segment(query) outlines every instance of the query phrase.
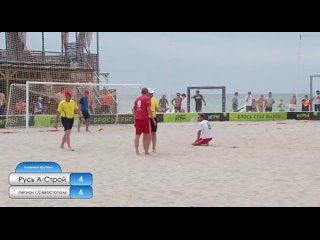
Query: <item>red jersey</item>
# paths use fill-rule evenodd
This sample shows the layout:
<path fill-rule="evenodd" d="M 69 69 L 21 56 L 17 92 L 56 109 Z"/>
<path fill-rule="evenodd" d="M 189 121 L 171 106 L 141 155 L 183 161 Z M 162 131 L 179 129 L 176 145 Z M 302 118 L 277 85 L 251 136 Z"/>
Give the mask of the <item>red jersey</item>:
<path fill-rule="evenodd" d="M 137 98 L 134 104 L 134 107 L 135 119 L 141 120 L 145 119 L 149 119 L 148 108 L 149 107 L 151 106 L 151 100 L 149 97 L 145 96 L 140 96 L 142 97 Z"/>

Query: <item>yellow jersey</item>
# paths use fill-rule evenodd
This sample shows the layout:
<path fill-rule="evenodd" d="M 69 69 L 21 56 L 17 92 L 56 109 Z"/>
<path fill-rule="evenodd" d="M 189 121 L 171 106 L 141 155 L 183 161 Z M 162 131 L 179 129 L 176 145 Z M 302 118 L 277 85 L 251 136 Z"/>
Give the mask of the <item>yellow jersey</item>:
<path fill-rule="evenodd" d="M 151 100 L 151 107 L 152 117 L 155 118 L 157 117 L 158 103 L 158 101 L 153 97 Z"/>
<path fill-rule="evenodd" d="M 73 119 L 75 114 L 75 111 L 78 110 L 78 106 L 76 102 L 74 100 L 70 100 L 70 102 L 67 102 L 66 100 L 62 100 L 64 101 L 61 101 L 58 107 L 57 111 L 61 113 L 61 116 L 69 119 Z"/>

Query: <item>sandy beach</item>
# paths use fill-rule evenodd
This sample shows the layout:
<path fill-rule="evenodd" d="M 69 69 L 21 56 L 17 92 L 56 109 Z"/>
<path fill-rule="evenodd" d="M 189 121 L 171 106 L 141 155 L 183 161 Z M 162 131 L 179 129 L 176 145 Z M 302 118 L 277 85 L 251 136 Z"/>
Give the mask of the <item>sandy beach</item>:
<path fill-rule="evenodd" d="M 33 129 L 28 133 L 0 134 L 1 159 L 0 164 L 0 206 L 111 206 L 184 206 L 209 206 L 320 206 L 320 181 L 319 138 L 320 122 L 298 121 L 293 120 L 280 122 L 252 122 L 248 123 L 230 122 L 214 122 L 215 143 L 208 147 L 194 147 L 190 145 L 195 138 L 198 123 L 167 123 L 159 124 L 158 143 L 158 152 L 149 156 L 136 156 L 133 148 L 134 130 L 133 125 L 117 125 L 103 126 L 103 130 L 99 132 L 100 127 L 91 127 L 92 133 L 73 131 L 72 139 L 75 153 L 59 149 L 59 143 L 63 133 L 61 127 L 59 132 L 48 132 L 43 129 Z M 51 161 L 59 163 L 64 172 L 92 172 L 94 179 L 94 197 L 90 200 L 13 200 L 8 197 L 8 177 L 18 164 L 26 161 Z"/>

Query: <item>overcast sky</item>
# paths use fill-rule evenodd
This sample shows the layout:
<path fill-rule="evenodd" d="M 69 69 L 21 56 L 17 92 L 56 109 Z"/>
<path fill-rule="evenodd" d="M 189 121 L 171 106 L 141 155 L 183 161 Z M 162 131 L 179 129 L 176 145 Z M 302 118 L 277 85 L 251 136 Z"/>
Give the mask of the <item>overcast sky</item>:
<path fill-rule="evenodd" d="M 236 91 L 244 93 L 250 90 L 254 93 L 265 93 L 271 91 L 275 93 L 303 93 L 309 91 L 309 74 L 320 74 L 320 33 L 302 33 L 298 32 L 290 33 L 273 32 L 267 33 L 222 33 L 218 32 L 208 33 L 154 33 L 102 32 L 100 36 L 100 67 L 102 72 L 111 72 L 110 83 L 140 83 L 145 86 L 154 88 L 158 92 L 168 93 L 170 87 L 172 92 L 185 92 L 188 86 L 226 86 L 229 93 Z M 46 33 L 46 50 L 60 51 L 60 33 Z M 28 33 L 27 45 L 29 50 L 41 50 L 41 33 Z M 1 32 L 0 48 L 4 48 L 4 34 Z M 95 36 L 91 48 L 92 52 L 96 52 L 96 41 Z M 320 89 L 320 78 L 315 87 Z M 70 42 L 75 38 L 73 33 Z M 300 42 L 300 34 L 304 34 Z"/>

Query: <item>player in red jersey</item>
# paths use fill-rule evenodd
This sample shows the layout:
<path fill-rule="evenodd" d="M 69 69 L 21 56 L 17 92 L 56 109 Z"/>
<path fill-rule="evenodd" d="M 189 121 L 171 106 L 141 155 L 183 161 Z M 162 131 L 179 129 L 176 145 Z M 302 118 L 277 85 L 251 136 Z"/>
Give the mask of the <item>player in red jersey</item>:
<path fill-rule="evenodd" d="M 151 142 L 151 130 L 150 119 L 152 118 L 151 105 L 151 99 L 147 96 L 148 92 L 148 88 L 143 88 L 141 92 L 141 96 L 136 99 L 134 103 L 134 118 L 135 122 L 136 134 L 135 141 L 134 141 L 136 153 L 138 155 L 140 155 L 139 148 L 139 144 L 141 135 L 143 134 L 143 144 L 144 150 L 146 155 L 149 155 L 149 149 Z M 156 125 L 156 123 L 154 120 L 154 124 Z"/>

